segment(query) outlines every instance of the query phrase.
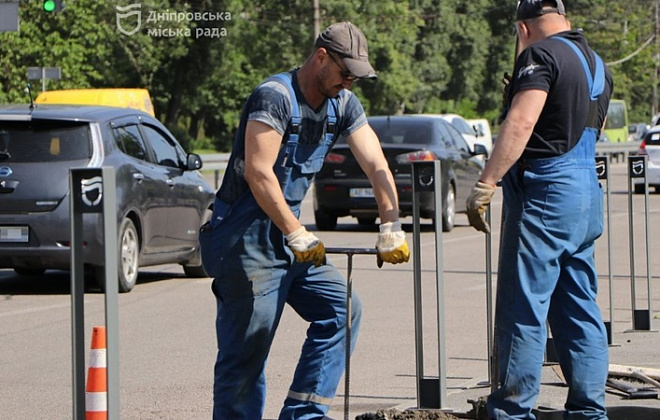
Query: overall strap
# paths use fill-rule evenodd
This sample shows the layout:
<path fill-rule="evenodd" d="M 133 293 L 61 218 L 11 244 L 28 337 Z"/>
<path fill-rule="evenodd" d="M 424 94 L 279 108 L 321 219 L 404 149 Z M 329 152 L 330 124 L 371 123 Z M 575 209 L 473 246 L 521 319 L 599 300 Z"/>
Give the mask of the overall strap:
<path fill-rule="evenodd" d="M 591 70 L 584 54 L 575 44 L 567 39 L 555 35 L 553 38 L 561 41 L 570 46 L 578 57 L 583 67 L 587 78 L 591 101 L 589 108 L 586 127 L 590 127 L 600 129 L 598 126 L 598 106 L 597 99 L 604 92 L 605 78 L 605 74 L 603 61 L 595 51 L 592 51 L 595 62 L 595 71 L 593 77 L 591 71 Z"/>
<path fill-rule="evenodd" d="M 332 142 L 336 139 L 337 123 L 337 112 L 338 106 L 336 98 L 329 98 L 327 106 L 327 118 L 325 136 L 326 141 Z"/>
<path fill-rule="evenodd" d="M 297 143 L 300 131 L 300 127 L 302 120 L 300 108 L 295 91 L 292 84 L 292 78 L 290 73 L 282 73 L 272 76 L 281 82 L 288 90 L 292 106 L 292 116 L 290 122 L 290 131 L 288 143 Z M 337 123 L 338 104 L 336 98 L 329 98 L 327 108 L 327 117 L 325 135 L 325 141 L 334 141 Z"/>
<path fill-rule="evenodd" d="M 297 143 L 300 130 L 300 126 L 302 119 L 299 104 L 295 92 L 293 88 L 291 75 L 288 73 L 281 73 L 273 76 L 273 78 L 278 79 L 288 90 L 292 106 L 292 114 L 290 122 L 290 130 L 288 142 Z"/>
<path fill-rule="evenodd" d="M 594 55 L 596 67 L 594 76 L 593 77 L 587 61 L 582 51 L 572 42 L 564 38 L 556 36 L 554 39 L 560 40 L 571 47 L 578 57 L 584 69 L 588 82 L 590 92 L 590 96 L 592 101 L 596 100 L 602 93 L 604 89 L 605 78 L 604 75 L 604 64 L 598 54 L 592 51 Z"/>

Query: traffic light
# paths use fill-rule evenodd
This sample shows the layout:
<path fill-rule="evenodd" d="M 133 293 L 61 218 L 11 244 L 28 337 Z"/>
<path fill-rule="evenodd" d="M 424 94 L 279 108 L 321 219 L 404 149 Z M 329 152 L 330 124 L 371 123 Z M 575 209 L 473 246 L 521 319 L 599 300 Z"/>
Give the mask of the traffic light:
<path fill-rule="evenodd" d="M 43 10 L 49 13 L 52 13 L 61 11 L 63 7 L 63 3 L 62 0 L 45 0 L 42 2 L 42 6 Z"/>

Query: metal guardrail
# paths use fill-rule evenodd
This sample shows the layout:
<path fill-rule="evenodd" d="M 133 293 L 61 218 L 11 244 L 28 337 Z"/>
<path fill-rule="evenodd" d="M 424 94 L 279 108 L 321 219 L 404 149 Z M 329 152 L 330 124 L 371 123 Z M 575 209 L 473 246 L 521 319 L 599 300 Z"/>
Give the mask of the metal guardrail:
<path fill-rule="evenodd" d="M 610 155 L 612 160 L 626 162 L 629 154 L 633 154 L 638 150 L 640 142 L 616 142 L 612 143 L 606 142 L 598 142 L 596 148 L 597 155 Z M 203 164 L 202 171 L 214 171 L 215 188 L 219 188 L 220 177 L 221 173 L 225 171 L 231 153 L 216 153 L 214 154 L 205 154 L 201 155 Z"/>
<path fill-rule="evenodd" d="M 635 141 L 631 141 L 627 142 L 598 142 L 596 147 L 596 151 L 597 155 L 618 154 L 634 154 L 639 148 L 641 142 Z"/>
<path fill-rule="evenodd" d="M 201 171 L 214 171 L 214 186 L 216 189 L 219 188 L 220 182 L 220 176 L 225 170 L 227 166 L 230 155 L 230 153 L 217 153 L 213 154 L 202 154 L 201 156 L 203 165 Z"/>
<path fill-rule="evenodd" d="M 202 154 L 201 156 L 203 164 L 202 170 L 225 170 L 231 153 L 215 153 L 213 154 Z"/>

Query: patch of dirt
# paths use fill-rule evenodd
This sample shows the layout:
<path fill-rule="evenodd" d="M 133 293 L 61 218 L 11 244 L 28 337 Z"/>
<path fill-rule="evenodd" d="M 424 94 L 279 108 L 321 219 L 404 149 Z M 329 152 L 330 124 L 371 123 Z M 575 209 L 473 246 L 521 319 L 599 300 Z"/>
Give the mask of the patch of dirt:
<path fill-rule="evenodd" d="M 357 416 L 355 420 L 455 420 L 459 420 L 460 418 L 448 413 L 437 411 L 411 410 L 399 411 L 395 409 L 390 409 L 386 410 L 379 410 L 375 413 L 368 413 Z"/>
<path fill-rule="evenodd" d="M 476 400 L 468 400 L 468 403 L 472 404 L 472 410 L 466 413 L 456 413 L 456 415 L 438 410 L 409 410 L 399 411 L 395 409 L 380 410 L 375 413 L 368 413 L 357 416 L 354 420 L 458 420 L 463 419 L 484 420 L 488 420 L 488 415 L 486 409 L 486 397 L 481 397 Z"/>

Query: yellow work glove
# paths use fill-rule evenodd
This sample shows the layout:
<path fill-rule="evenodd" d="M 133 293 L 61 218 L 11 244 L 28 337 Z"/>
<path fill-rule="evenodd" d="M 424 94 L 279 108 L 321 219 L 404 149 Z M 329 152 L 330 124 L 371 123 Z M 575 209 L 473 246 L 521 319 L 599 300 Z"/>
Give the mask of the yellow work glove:
<path fill-rule="evenodd" d="M 478 181 L 473 188 L 466 202 L 468 220 L 471 226 L 478 230 L 486 233 L 490 233 L 490 227 L 485 219 L 485 213 L 491 201 L 496 188 L 496 186 L 488 184 Z"/>
<path fill-rule="evenodd" d="M 313 262 L 316 267 L 325 264 L 325 249 L 323 243 L 314 235 L 306 230 L 304 226 L 285 236 L 289 247 L 293 252 L 297 262 Z"/>
<path fill-rule="evenodd" d="M 377 264 L 379 268 L 382 267 L 383 261 L 394 264 L 404 262 L 408 262 L 410 254 L 404 233 L 401 227 L 401 223 L 397 221 L 380 224 L 380 231 L 376 245 L 377 252 Z"/>

